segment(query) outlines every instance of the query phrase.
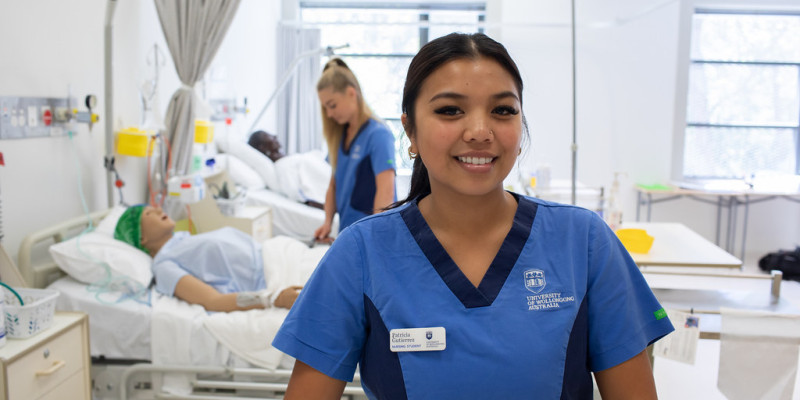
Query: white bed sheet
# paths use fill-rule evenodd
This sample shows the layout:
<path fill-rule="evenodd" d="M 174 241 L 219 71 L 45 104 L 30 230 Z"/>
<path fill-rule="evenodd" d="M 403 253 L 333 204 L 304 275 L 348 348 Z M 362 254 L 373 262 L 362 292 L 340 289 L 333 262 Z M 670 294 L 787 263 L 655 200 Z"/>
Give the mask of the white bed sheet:
<path fill-rule="evenodd" d="M 95 298 L 95 293 L 87 291 L 87 285 L 65 275 L 47 287 L 60 292 L 55 308 L 60 311 L 80 311 L 89 314 L 90 342 L 91 356 L 96 357 L 104 356 L 108 358 L 119 359 L 147 360 L 151 359 L 151 348 L 150 344 L 151 328 L 150 323 L 151 309 L 148 305 L 129 300 L 116 304 L 103 304 Z"/>
<path fill-rule="evenodd" d="M 247 194 L 247 204 L 253 206 L 269 206 L 272 210 L 273 236 L 284 235 L 308 243 L 312 240 L 315 230 L 323 224 L 325 216 L 324 210 L 312 207 L 290 199 L 283 194 L 267 189 L 249 190 Z M 338 214 L 332 226 L 332 237 L 338 232 Z"/>
<path fill-rule="evenodd" d="M 152 307 L 145 304 L 130 300 L 114 304 L 102 303 L 96 299 L 95 294 L 87 290 L 87 285 L 66 275 L 47 287 L 60 292 L 55 309 L 62 311 L 80 311 L 89 314 L 90 342 L 90 353 L 92 357 L 104 357 L 110 359 L 137 360 L 151 361 Z M 233 354 L 215 339 L 213 335 L 200 324 L 193 324 L 188 328 L 191 332 L 189 340 L 192 351 L 191 358 L 194 363 L 205 365 L 229 365 L 243 366 L 248 364 Z M 154 301 L 158 294 L 152 289 L 151 297 Z M 115 294 L 110 294 L 102 299 L 113 299 Z M 216 346 L 206 346 L 210 343 Z"/>

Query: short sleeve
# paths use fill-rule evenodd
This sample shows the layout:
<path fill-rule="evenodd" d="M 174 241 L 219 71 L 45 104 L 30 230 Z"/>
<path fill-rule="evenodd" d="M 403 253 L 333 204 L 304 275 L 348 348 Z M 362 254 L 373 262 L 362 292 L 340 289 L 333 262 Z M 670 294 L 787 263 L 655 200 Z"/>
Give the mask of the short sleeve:
<path fill-rule="evenodd" d="M 395 170 L 396 168 L 394 157 L 395 151 L 394 142 L 394 138 L 390 131 L 382 123 L 379 129 L 375 131 L 375 139 L 373 140 L 370 157 L 372 169 L 376 175 L 386 170 L 390 169 Z"/>
<path fill-rule="evenodd" d="M 672 325 L 637 266 L 611 229 L 599 218 L 592 218 L 589 232 L 590 246 L 589 253 L 590 261 L 587 299 L 589 322 L 589 340 L 590 368 L 594 371 L 606 369 L 628 360 L 641 352 L 649 345 L 674 330 Z"/>
<path fill-rule="evenodd" d="M 161 260 L 163 261 L 154 262 L 152 267 L 155 280 L 155 286 L 158 292 L 171 296 L 174 296 L 174 291 L 178 281 L 184 276 L 189 274 L 186 270 L 182 269 L 177 263 L 169 260 Z"/>
<path fill-rule="evenodd" d="M 333 378 L 345 381 L 351 381 L 360 358 L 363 345 L 366 336 L 363 285 L 363 272 L 361 252 L 357 234 L 352 230 L 345 230 L 336 240 L 322 259 L 287 316 L 272 343 L 274 347 Z"/>

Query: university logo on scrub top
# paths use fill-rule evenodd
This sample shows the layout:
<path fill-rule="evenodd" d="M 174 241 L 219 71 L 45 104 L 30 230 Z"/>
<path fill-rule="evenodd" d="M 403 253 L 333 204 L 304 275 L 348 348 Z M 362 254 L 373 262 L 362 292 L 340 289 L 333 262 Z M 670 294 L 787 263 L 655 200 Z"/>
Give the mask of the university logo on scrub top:
<path fill-rule="evenodd" d="M 357 144 L 353 146 L 351 155 L 351 159 L 360 159 L 361 157 L 361 153 L 360 155 L 361 149 L 361 148 L 360 144 Z"/>
<path fill-rule="evenodd" d="M 539 293 L 543 290 L 546 285 L 546 283 L 544 271 L 537 269 L 532 269 L 524 271 L 524 279 L 525 287 L 530 291 L 534 293 Z"/>
<path fill-rule="evenodd" d="M 425 335 L 427 340 L 431 340 L 432 339 L 433 333 L 433 332 L 429 330 L 427 331 L 426 331 Z"/>
<path fill-rule="evenodd" d="M 575 303 L 575 296 L 559 292 L 557 288 L 545 293 L 541 293 L 547 284 L 544 271 L 539 269 L 530 269 L 524 271 L 524 282 L 526 289 L 534 294 L 525 297 L 526 306 L 529 311 L 534 311 L 557 310 L 564 306 L 568 306 Z M 555 285 L 558 286 L 558 281 Z"/>

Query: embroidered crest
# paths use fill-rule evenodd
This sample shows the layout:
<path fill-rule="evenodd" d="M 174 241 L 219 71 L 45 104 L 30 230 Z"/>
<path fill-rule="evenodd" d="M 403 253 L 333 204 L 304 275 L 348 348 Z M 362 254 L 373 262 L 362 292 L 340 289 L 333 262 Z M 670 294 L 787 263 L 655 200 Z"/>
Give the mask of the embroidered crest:
<path fill-rule="evenodd" d="M 539 293 L 543 290 L 546 285 L 545 275 L 543 271 L 538 269 L 532 269 L 524 271 L 524 279 L 525 287 L 530 291 L 534 293 Z"/>

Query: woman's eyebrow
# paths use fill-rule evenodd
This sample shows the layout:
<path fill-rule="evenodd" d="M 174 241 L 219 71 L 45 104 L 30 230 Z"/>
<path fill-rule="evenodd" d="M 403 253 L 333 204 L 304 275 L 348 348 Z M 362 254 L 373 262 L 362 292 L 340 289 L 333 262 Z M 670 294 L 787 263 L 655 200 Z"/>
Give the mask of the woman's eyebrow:
<path fill-rule="evenodd" d="M 501 99 L 510 97 L 518 101 L 519 99 L 517 95 L 514 92 L 510 91 L 506 91 L 499 93 L 492 96 L 493 98 L 498 100 Z"/>
<path fill-rule="evenodd" d="M 428 101 L 431 102 L 442 98 L 459 100 L 467 97 L 465 95 L 453 92 L 443 92 L 435 95 Z M 491 97 L 496 100 L 507 98 L 512 98 L 518 101 L 519 99 L 515 93 L 511 91 L 505 91 L 492 95 Z"/>
<path fill-rule="evenodd" d="M 463 99 L 467 97 L 465 95 L 453 92 L 443 92 L 435 95 L 428 101 L 431 102 L 441 98 L 454 99 Z"/>

